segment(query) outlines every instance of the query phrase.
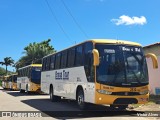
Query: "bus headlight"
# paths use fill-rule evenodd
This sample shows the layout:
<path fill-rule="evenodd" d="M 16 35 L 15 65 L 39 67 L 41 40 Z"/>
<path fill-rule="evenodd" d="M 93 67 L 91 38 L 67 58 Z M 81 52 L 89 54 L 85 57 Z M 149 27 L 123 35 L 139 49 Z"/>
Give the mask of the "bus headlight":
<path fill-rule="evenodd" d="M 112 92 L 105 90 L 98 90 L 96 91 L 102 94 L 106 94 L 108 95 L 112 94 Z"/>
<path fill-rule="evenodd" d="M 139 92 L 141 95 L 149 94 L 147 93 L 150 91 L 147 90 Z"/>

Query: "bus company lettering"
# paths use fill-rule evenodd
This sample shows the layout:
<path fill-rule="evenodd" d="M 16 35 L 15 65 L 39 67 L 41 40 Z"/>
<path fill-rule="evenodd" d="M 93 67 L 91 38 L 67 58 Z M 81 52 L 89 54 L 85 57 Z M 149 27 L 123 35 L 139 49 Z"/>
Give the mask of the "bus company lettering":
<path fill-rule="evenodd" d="M 64 69 L 63 72 L 61 72 L 55 71 L 55 79 L 58 80 L 68 80 L 69 78 L 69 71 L 66 72 Z"/>
<path fill-rule="evenodd" d="M 139 48 L 132 48 L 122 47 L 123 52 L 124 51 L 128 51 L 129 52 L 131 51 L 134 52 L 132 51 L 137 52 L 141 52 L 141 49 Z"/>

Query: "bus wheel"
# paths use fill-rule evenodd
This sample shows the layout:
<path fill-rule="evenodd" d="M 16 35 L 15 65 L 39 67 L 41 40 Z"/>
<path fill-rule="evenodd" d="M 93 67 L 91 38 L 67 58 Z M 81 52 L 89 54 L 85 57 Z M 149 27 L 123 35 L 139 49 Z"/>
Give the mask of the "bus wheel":
<path fill-rule="evenodd" d="M 30 94 L 30 91 L 28 89 L 28 83 L 26 86 L 26 93 L 29 94 Z"/>
<path fill-rule="evenodd" d="M 82 110 L 86 109 L 86 103 L 84 101 L 84 94 L 83 90 L 79 90 L 77 96 L 77 103 L 80 109 Z"/>
<path fill-rule="evenodd" d="M 21 84 L 19 84 L 19 89 L 20 93 L 22 93 Z"/>
<path fill-rule="evenodd" d="M 53 94 L 54 92 L 52 85 L 50 88 L 50 92 L 49 95 L 50 93 L 50 98 L 51 102 L 57 102 L 61 100 L 61 97 L 60 96 L 56 96 Z"/>
<path fill-rule="evenodd" d="M 24 93 L 26 91 L 21 89 L 20 88 L 20 93 Z"/>
<path fill-rule="evenodd" d="M 50 90 L 50 94 L 49 92 L 50 95 L 50 99 L 52 103 L 53 101 L 53 88 L 51 86 Z"/>

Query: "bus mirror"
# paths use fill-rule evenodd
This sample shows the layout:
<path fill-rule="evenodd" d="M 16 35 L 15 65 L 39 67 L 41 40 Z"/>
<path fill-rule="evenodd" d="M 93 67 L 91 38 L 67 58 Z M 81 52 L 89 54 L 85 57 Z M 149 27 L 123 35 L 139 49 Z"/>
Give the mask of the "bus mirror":
<path fill-rule="evenodd" d="M 93 64 L 94 66 L 98 66 L 99 64 L 99 53 L 97 49 L 93 49 L 92 54 L 93 52 Z"/>
<path fill-rule="evenodd" d="M 151 58 L 153 63 L 153 68 L 156 69 L 158 68 L 158 63 L 157 56 L 156 55 L 152 53 L 149 53 L 145 55 L 147 58 Z"/>

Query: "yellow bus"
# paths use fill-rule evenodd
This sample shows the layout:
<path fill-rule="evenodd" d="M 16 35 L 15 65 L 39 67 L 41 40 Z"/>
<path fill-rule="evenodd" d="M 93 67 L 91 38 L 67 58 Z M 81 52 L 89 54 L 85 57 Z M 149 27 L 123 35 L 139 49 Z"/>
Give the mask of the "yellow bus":
<path fill-rule="evenodd" d="M 32 64 L 27 66 L 26 66 L 18 69 L 17 85 L 18 88 L 21 93 L 25 92 L 25 90 L 27 94 L 31 92 L 39 92 L 40 90 L 40 83 L 41 73 L 41 69 L 42 65 L 40 64 Z"/>
<path fill-rule="evenodd" d="M 8 85 L 9 85 L 9 89 L 12 90 L 18 90 L 17 85 L 17 74 L 12 74 L 11 76 L 10 74 Z"/>
<path fill-rule="evenodd" d="M 120 109 L 124 109 L 130 104 L 143 104 L 148 102 L 149 96 L 149 84 L 147 66 L 146 61 L 146 57 L 151 57 L 153 61 L 153 67 L 156 68 L 158 67 L 157 59 L 155 55 L 150 53 L 151 54 L 144 55 L 142 47 L 139 43 L 121 40 L 99 39 L 95 39 L 86 41 L 69 48 L 53 54 L 44 57 L 42 62 L 41 83 L 41 90 L 42 92 L 50 94 L 50 101 L 58 101 L 62 97 L 76 100 L 78 105 L 80 109 L 86 109 L 87 103 L 100 104 L 107 104 L 113 107 L 117 107 Z"/>
<path fill-rule="evenodd" d="M 2 83 L 2 87 L 5 89 L 9 89 L 9 77 L 11 76 L 7 75 L 3 77 Z"/>

